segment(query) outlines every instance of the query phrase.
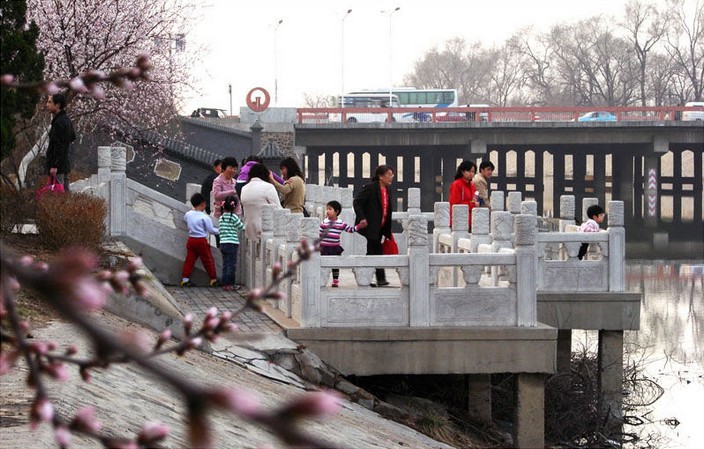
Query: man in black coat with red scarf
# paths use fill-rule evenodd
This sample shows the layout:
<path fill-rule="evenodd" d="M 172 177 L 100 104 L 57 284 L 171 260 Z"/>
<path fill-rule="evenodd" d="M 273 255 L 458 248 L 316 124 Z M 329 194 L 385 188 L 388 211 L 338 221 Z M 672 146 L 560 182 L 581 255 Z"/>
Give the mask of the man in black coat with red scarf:
<path fill-rule="evenodd" d="M 365 223 L 366 227 L 358 231 L 367 239 L 367 255 L 383 255 L 382 238 L 390 239 L 392 231 L 392 197 L 389 187 L 395 176 L 393 168 L 386 165 L 381 165 L 376 169 L 375 174 L 370 183 L 364 186 L 354 199 L 353 206 L 356 216 L 355 224 Z M 370 286 L 385 286 L 390 283 L 386 280 L 384 269 L 376 268 L 376 275 L 377 283 Z"/>

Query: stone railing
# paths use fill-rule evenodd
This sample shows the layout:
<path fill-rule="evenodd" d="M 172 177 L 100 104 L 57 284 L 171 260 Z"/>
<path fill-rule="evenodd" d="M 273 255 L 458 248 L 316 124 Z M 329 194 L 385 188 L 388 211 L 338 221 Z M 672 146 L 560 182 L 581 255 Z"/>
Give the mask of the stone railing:
<path fill-rule="evenodd" d="M 531 326 L 536 325 L 535 216 L 519 215 L 515 217 L 516 249 L 509 254 L 433 254 L 427 227 L 428 221 L 424 214 L 408 214 L 403 231 L 407 247 L 395 256 L 346 255 L 338 257 L 322 257 L 315 252 L 311 259 L 300 266 L 295 275 L 280 286 L 288 298 L 276 304 L 287 316 L 294 318 L 304 327 L 371 326 L 474 326 L 478 325 Z M 266 205 L 263 209 L 263 232 L 260 240 L 248 242 L 248 286 L 258 287 L 271 277 L 271 265 L 276 262 L 284 266 L 297 258 L 296 249 L 302 238 L 313 241 L 319 237 L 319 217 L 308 218 Z M 376 267 L 397 273 L 398 283 L 392 288 L 370 288 Z M 491 286 L 483 274 L 486 266 L 500 266 L 507 273 L 506 280 Z M 332 267 L 353 274 L 338 288 L 326 287 Z M 448 286 L 440 272 L 448 267 L 458 270 L 462 277 L 463 287 Z"/>
<path fill-rule="evenodd" d="M 125 241 L 136 253 L 140 253 L 151 270 L 163 283 L 177 284 L 181 278 L 181 269 L 185 255 L 185 243 L 188 236 L 183 216 L 191 207 L 184 202 L 180 202 L 126 177 L 126 150 L 122 147 L 105 147 L 98 147 L 98 174 L 72 184 L 72 190 L 90 193 L 105 199 L 108 205 L 107 227 L 110 236 Z M 219 251 L 213 251 L 216 262 L 220 266 Z"/>

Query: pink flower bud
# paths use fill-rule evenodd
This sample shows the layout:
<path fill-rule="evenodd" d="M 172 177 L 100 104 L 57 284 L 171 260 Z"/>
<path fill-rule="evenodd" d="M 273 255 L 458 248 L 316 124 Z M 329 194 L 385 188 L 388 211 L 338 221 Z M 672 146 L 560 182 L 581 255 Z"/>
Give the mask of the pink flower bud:
<path fill-rule="evenodd" d="M 57 444 L 61 447 L 66 447 L 70 445 L 71 438 L 71 434 L 69 430 L 64 426 L 57 426 L 54 432 L 54 436 Z"/>
<path fill-rule="evenodd" d="M 69 377 L 68 372 L 64 364 L 57 362 L 58 363 L 53 363 L 45 366 L 44 369 L 51 377 L 61 382 L 65 382 Z"/>
<path fill-rule="evenodd" d="M 142 353 L 146 353 L 150 351 L 151 345 L 149 338 L 144 332 L 137 330 L 129 330 L 123 334 L 122 338 L 122 342 L 129 347 L 133 348 L 137 350 Z"/>
<path fill-rule="evenodd" d="M 104 290 L 99 283 L 88 277 L 82 277 L 73 286 L 72 293 L 72 298 L 79 307 L 86 310 L 97 310 L 102 308 L 108 300 Z"/>
<path fill-rule="evenodd" d="M 3 74 L 0 78 L 0 84 L 5 85 L 10 85 L 14 82 L 15 78 L 12 74 Z"/>
<path fill-rule="evenodd" d="M 216 329 L 220 322 L 220 319 L 216 317 L 206 317 L 206 319 L 204 323 L 203 324 L 203 329 L 208 330 L 212 330 Z"/>
<path fill-rule="evenodd" d="M 198 347 L 203 343 L 203 339 L 200 337 L 196 337 L 189 340 L 187 346 L 189 349 L 193 349 Z"/>
<path fill-rule="evenodd" d="M 30 427 L 33 431 L 37 427 L 40 422 L 49 422 L 52 420 L 54 413 L 53 406 L 46 397 L 39 397 L 34 403 L 31 410 Z"/>
<path fill-rule="evenodd" d="M 25 255 L 23 256 L 22 256 L 19 262 L 22 266 L 27 267 L 31 265 L 34 261 L 34 257 L 30 255 Z"/>
<path fill-rule="evenodd" d="M 225 389 L 221 390 L 217 390 L 209 394 L 209 397 L 214 404 L 220 407 L 228 410 L 240 416 L 247 417 L 251 417 L 257 415 L 260 410 L 260 403 L 258 397 L 248 391 L 240 389 Z"/>
<path fill-rule="evenodd" d="M 336 393 L 330 390 L 324 390 L 326 391 L 314 392 L 307 394 L 295 401 L 285 408 L 286 413 L 301 417 L 322 417 L 337 414 L 341 407 L 340 398 Z"/>
<path fill-rule="evenodd" d="M 255 288 L 251 290 L 250 291 L 248 297 L 252 299 L 261 298 L 263 293 L 263 290 L 260 288 Z"/>
<path fill-rule="evenodd" d="M 0 375 L 7 374 L 14 365 L 19 355 L 19 351 L 16 350 L 14 351 L 0 353 Z"/>
<path fill-rule="evenodd" d="M 160 333 L 159 338 L 161 340 L 166 341 L 170 340 L 172 336 L 172 332 L 171 329 L 166 329 Z"/>
<path fill-rule="evenodd" d="M 169 430 L 168 426 L 160 423 L 153 422 L 149 422 L 144 425 L 138 437 L 139 442 L 143 444 L 147 443 L 151 443 L 162 440 L 169 434 Z"/>
<path fill-rule="evenodd" d="M 48 95 L 52 95 L 60 92 L 60 89 L 57 84 L 53 82 L 50 82 L 43 87 Z"/>
<path fill-rule="evenodd" d="M 232 315 L 233 315 L 231 311 L 224 311 L 221 315 L 221 320 L 225 322 L 226 322 L 232 319 Z"/>
<path fill-rule="evenodd" d="M 91 406 L 86 406 L 79 410 L 75 415 L 71 424 L 72 428 L 84 432 L 92 434 L 99 432 L 102 426 L 100 422 L 95 419 L 95 408 Z"/>
<path fill-rule="evenodd" d="M 134 257 L 129 260 L 128 267 L 128 271 L 132 272 L 142 268 L 143 264 L 143 261 L 141 257 Z"/>
<path fill-rule="evenodd" d="M 70 89 L 77 92 L 84 93 L 88 91 L 83 81 L 80 77 L 75 77 L 69 81 L 69 85 Z"/>
<path fill-rule="evenodd" d="M 99 85 L 96 84 L 91 86 L 90 93 L 93 97 L 99 100 L 101 100 L 105 99 L 105 91 L 103 87 Z"/>
<path fill-rule="evenodd" d="M 205 318 L 206 319 L 214 317 L 218 315 L 218 311 L 217 307 L 210 307 L 208 311 Z"/>

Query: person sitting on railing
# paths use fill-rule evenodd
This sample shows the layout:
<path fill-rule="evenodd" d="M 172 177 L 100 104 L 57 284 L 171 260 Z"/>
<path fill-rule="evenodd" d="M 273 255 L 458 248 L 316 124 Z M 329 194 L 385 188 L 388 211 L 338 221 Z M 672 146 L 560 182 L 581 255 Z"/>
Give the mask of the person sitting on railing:
<path fill-rule="evenodd" d="M 361 223 L 355 226 L 349 225 L 338 218 L 343 206 L 337 201 L 333 200 L 326 204 L 326 217 L 320 225 L 320 251 L 322 256 L 340 256 L 344 250 L 340 243 L 340 239 L 342 232 L 346 232 L 353 233 L 365 227 L 366 224 Z M 331 287 L 339 287 L 339 269 L 333 267 L 332 272 L 333 279 Z"/>
<path fill-rule="evenodd" d="M 592 205 L 587 210 L 587 214 L 588 220 L 581 224 L 578 229 L 579 232 L 598 232 L 601 230 L 599 225 L 602 223 L 605 217 L 605 212 L 603 208 L 598 205 Z M 585 256 L 587 252 L 589 244 L 587 243 L 583 243 L 580 248 L 577 259 L 582 260 Z"/>

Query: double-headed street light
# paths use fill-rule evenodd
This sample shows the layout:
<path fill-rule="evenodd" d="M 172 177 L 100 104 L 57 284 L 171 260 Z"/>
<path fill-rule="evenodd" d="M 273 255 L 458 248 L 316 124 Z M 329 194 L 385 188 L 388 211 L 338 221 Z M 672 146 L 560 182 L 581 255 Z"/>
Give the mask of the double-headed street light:
<path fill-rule="evenodd" d="M 345 92 L 344 87 L 344 24 L 347 17 L 352 11 L 352 9 L 348 9 L 346 13 L 343 17 L 341 21 L 341 79 L 341 86 L 340 95 L 344 95 Z"/>
<path fill-rule="evenodd" d="M 389 107 L 392 107 L 393 103 L 393 93 L 392 88 L 393 84 L 392 77 L 392 62 L 393 58 L 392 43 L 392 18 L 394 13 L 400 10 L 400 6 L 392 10 L 388 11 L 389 17 Z M 383 14 L 387 11 L 382 11 Z"/>
<path fill-rule="evenodd" d="M 284 19 L 279 19 L 274 29 L 274 70 L 275 74 L 274 91 L 274 104 L 276 107 L 278 100 L 278 72 L 277 49 L 277 32 L 279 27 L 282 23 Z"/>

